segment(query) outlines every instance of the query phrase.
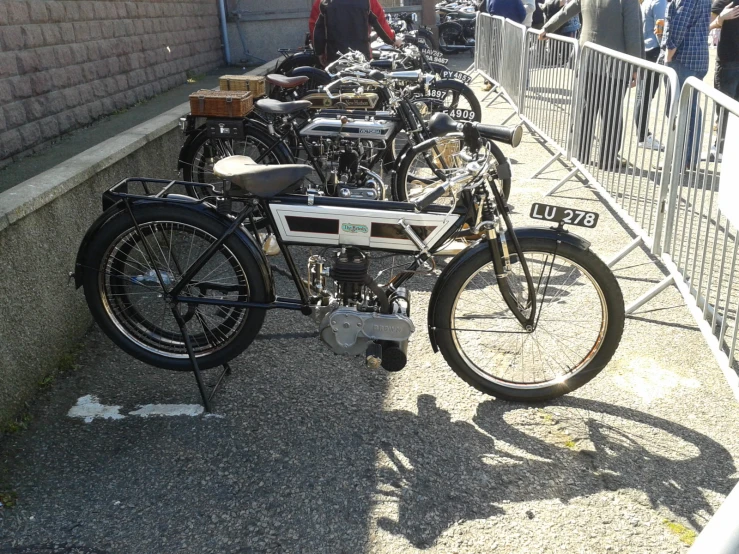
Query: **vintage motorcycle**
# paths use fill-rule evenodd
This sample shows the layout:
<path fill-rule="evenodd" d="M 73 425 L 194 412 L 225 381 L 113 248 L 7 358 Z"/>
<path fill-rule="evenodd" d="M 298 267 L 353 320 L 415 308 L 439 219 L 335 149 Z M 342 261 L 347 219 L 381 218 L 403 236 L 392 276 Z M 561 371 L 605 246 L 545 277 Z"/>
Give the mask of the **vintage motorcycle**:
<path fill-rule="evenodd" d="M 475 33 L 476 15 L 475 6 L 469 3 L 443 2 L 436 5 L 437 16 L 439 20 L 438 31 L 439 35 L 438 46 L 440 51 L 445 54 L 451 54 L 466 51 L 473 50 L 475 45 Z"/>
<path fill-rule="evenodd" d="M 416 326 L 410 317 L 413 304 L 407 283 L 417 274 L 434 275 L 435 258 L 447 242 L 460 235 L 479 239 L 451 259 L 435 281 L 426 318 L 431 345 L 463 380 L 483 392 L 506 400 L 533 401 L 554 398 L 585 384 L 606 366 L 619 344 L 624 322 L 623 300 L 617 281 L 606 265 L 590 250 L 588 242 L 564 229 L 565 222 L 594 227 L 598 214 L 536 205 L 531 215 L 559 224 L 551 228 L 513 228 L 498 185 L 495 141 L 512 143 L 521 129 L 456 122 L 442 113 L 433 120 L 434 135 L 462 131 L 465 164 L 448 175 L 448 179 L 412 203 L 330 198 L 311 192 L 304 196 L 290 193 L 312 169 L 301 165 L 263 166 L 241 155 L 218 161 L 215 171 L 224 181 L 220 191 L 211 185 L 137 178 L 126 179 L 103 194 L 104 212 L 89 229 L 79 249 L 74 276 L 98 325 L 118 346 L 141 361 L 168 370 L 193 370 L 207 410 L 212 408 L 199 370 L 224 365 L 244 351 L 258 334 L 268 309 L 295 310 L 316 319 L 321 340 L 338 355 L 362 356 L 369 367 L 397 371 L 407 365 L 407 343 Z M 279 296 L 253 220 L 256 215 L 267 217 L 298 293 L 297 299 Z M 379 252 L 410 256 L 411 261 L 386 281 L 370 274 L 372 258 Z M 299 271 L 290 247 L 313 247 L 305 271 Z M 198 187 L 208 192 L 200 200 L 176 191 L 185 187 Z M 433 203 L 452 191 L 448 205 Z"/>
<path fill-rule="evenodd" d="M 307 163 L 315 170 L 306 180 L 306 186 L 334 196 L 374 199 L 407 199 L 413 173 L 392 173 L 412 146 L 430 138 L 426 120 L 432 112 L 446 111 L 454 117 L 469 115 L 463 108 L 447 108 L 447 90 L 437 88 L 436 78 L 419 72 L 404 71 L 385 74 L 364 66 L 353 66 L 336 75 L 336 79 L 320 91 L 291 102 L 264 99 L 256 102 L 257 109 L 245 120 L 225 121 L 190 117 L 183 119 L 186 138 L 178 158 L 185 181 L 214 182 L 213 166 L 219 160 L 235 154 L 247 155 L 258 163 L 276 164 Z M 455 147 L 448 142 L 443 152 L 426 152 L 413 158 L 414 167 L 427 162 L 429 168 L 447 169 L 450 158 L 444 155 Z M 314 111 L 324 100 L 343 109 Z M 273 81 L 289 86 L 299 81 L 270 75 Z M 504 179 L 503 189 L 506 199 L 510 191 L 510 179 Z M 426 179 L 414 187 L 421 191 Z M 403 175 L 403 181 L 396 179 L 394 175 Z M 505 157 L 497 162 L 506 163 Z"/>

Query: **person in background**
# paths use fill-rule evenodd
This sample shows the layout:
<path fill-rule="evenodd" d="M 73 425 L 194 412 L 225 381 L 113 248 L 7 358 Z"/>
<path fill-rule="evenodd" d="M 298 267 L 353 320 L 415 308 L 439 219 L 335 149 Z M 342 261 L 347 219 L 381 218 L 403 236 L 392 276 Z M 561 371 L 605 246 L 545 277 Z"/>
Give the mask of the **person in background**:
<path fill-rule="evenodd" d="M 523 4 L 522 0 L 487 0 L 487 13 L 493 16 L 498 16 L 509 19 L 517 23 L 523 23 L 527 16 L 527 11 Z M 489 91 L 492 87 L 492 83 L 486 81 L 482 88 L 483 91 Z M 533 3 L 531 13 L 533 13 Z"/>
<path fill-rule="evenodd" d="M 571 38 L 577 38 L 577 34 L 581 27 L 580 18 L 579 16 L 575 16 L 564 23 L 561 27 L 550 32 L 550 34 L 556 34 Z M 543 13 L 544 13 L 547 21 L 555 16 L 561 9 L 566 4 L 566 0 L 548 0 L 543 4 L 541 4 Z"/>
<path fill-rule="evenodd" d="M 651 133 L 648 128 L 648 124 L 650 113 L 650 104 L 659 86 L 659 75 L 650 73 L 639 83 L 634 114 L 634 120 L 637 130 L 639 145 L 647 149 L 662 150 L 663 146 Z M 640 0 L 643 25 L 645 60 L 656 63 L 660 54 L 660 43 L 667 4 L 666 0 Z"/>
<path fill-rule="evenodd" d="M 552 33 L 570 19 L 582 13 L 582 29 L 579 40 L 581 46 L 589 41 L 642 59 L 644 50 L 641 16 L 638 0 L 572 0 L 545 24 L 539 36 L 540 40 L 545 40 L 548 33 Z M 593 113 L 595 117 L 600 117 L 604 136 L 599 151 L 599 165 L 601 169 L 618 171 L 624 163 L 618 155 L 621 147 L 623 99 L 629 87 L 630 80 L 616 74 L 607 66 L 589 69 L 581 76 L 583 87 L 581 111 L 585 113 Z M 579 131 L 578 158 L 585 164 L 589 164 L 593 137 L 588 131 L 591 122 L 582 116 Z M 598 96 L 602 92 L 606 101 Z M 607 129 L 610 136 L 605 136 Z"/>
<path fill-rule="evenodd" d="M 721 92 L 734 99 L 739 101 L 739 18 L 739 1 L 725 0 L 714 0 L 711 9 L 711 21 L 710 29 L 720 29 L 720 33 L 717 48 L 714 81 L 714 87 Z M 719 128 L 725 135 L 728 112 L 724 110 L 723 121 Z M 717 151 L 716 143 L 712 147 L 710 161 L 714 161 Z M 720 159 L 723 148 L 723 135 L 719 141 L 718 155 Z"/>
<path fill-rule="evenodd" d="M 668 5 L 664 32 L 662 40 L 662 47 L 665 52 L 667 66 L 673 68 L 677 74 L 678 84 L 676 93 L 679 95 L 686 80 L 691 76 L 702 80 L 707 73 L 709 61 L 708 50 L 708 40 L 711 6 L 710 0 L 672 0 Z M 698 101 L 692 101 L 689 119 L 689 127 L 687 141 L 687 156 L 686 163 L 689 167 L 693 165 L 692 154 L 695 129 L 701 127 L 701 110 L 696 106 Z"/>
<path fill-rule="evenodd" d="M 541 6 L 542 5 L 535 1 L 535 10 L 532 16 L 532 22 L 531 27 L 535 29 L 541 29 L 545 22 L 544 14 L 542 10 Z"/>
<path fill-rule="evenodd" d="M 534 13 L 536 9 L 536 0 L 522 0 L 526 15 L 522 23 L 525 27 L 529 28 L 532 27 L 533 17 Z"/>
<path fill-rule="evenodd" d="M 399 47 L 402 43 L 396 37 L 387 20 L 383 9 L 377 0 L 316 0 L 313 9 L 318 5 L 318 14 L 311 32 L 315 51 L 324 65 L 335 60 L 350 49 L 359 50 L 369 61 L 371 58 L 370 37 L 370 26 L 376 31 L 378 36 L 386 43 Z M 309 28 L 310 29 L 313 12 L 312 10 Z"/>

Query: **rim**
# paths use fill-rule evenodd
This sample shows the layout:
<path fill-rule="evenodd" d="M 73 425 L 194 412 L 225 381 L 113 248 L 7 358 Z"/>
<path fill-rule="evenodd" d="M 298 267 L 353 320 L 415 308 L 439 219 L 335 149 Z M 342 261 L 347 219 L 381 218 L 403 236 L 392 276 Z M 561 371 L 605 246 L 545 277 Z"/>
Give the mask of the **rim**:
<path fill-rule="evenodd" d="M 257 159 L 268 147 L 264 142 L 252 136 L 248 136 L 242 140 L 209 139 L 203 142 L 196 152 L 192 162 L 191 175 L 194 182 L 210 183 L 219 179 L 213 174 L 213 168 L 216 162 L 227 157 L 235 155 L 242 155 Z M 274 154 L 269 154 L 261 163 L 280 164 Z"/>
<path fill-rule="evenodd" d="M 441 182 L 432 168 L 444 171 L 451 171 L 461 166 L 459 158 L 454 156 L 460 149 L 460 137 L 441 137 L 435 141 L 434 146 L 416 154 L 410 163 L 404 184 L 407 201 L 411 202 L 423 196 L 429 188 L 438 186 Z M 449 190 L 435 203 L 444 203 L 448 205 L 451 201 L 453 192 Z"/>
<path fill-rule="evenodd" d="M 484 379 L 507 388 L 524 389 L 540 389 L 561 383 L 583 370 L 593 360 L 602 346 L 608 324 L 608 316 L 605 296 L 595 279 L 578 264 L 566 258 L 548 252 L 528 251 L 524 253 L 537 290 L 539 315 L 536 330 L 531 333 L 524 332 L 500 295 L 491 262 L 476 271 L 459 290 L 452 308 L 452 334 L 457 350 L 471 370 Z M 519 264 L 512 264 L 508 277 L 514 294 L 521 300 L 526 300 L 526 284 Z"/>
<path fill-rule="evenodd" d="M 475 120 L 477 115 L 470 101 L 462 92 L 455 90 L 450 90 L 446 97 L 444 98 L 442 110 L 449 114 L 453 119 L 471 121 Z"/>
<path fill-rule="evenodd" d="M 136 229 L 128 229 L 114 240 L 104 255 L 99 273 L 99 293 L 108 317 L 127 339 L 149 352 L 172 358 L 187 358 L 187 352 L 178 326 L 157 276 L 157 269 L 162 276 L 166 288 L 171 288 L 192 263 L 217 239 L 205 231 L 184 223 L 168 221 L 156 221 L 138 225 L 155 259 L 152 264 L 146 254 L 146 247 Z M 179 304 L 180 314 L 186 322 L 191 343 L 196 356 L 212 354 L 229 344 L 245 324 L 248 312 L 246 308 L 235 308 L 207 305 Z M 231 250 L 222 244 L 183 291 L 181 296 L 240 301 L 248 300 L 249 288 L 244 269 Z"/>

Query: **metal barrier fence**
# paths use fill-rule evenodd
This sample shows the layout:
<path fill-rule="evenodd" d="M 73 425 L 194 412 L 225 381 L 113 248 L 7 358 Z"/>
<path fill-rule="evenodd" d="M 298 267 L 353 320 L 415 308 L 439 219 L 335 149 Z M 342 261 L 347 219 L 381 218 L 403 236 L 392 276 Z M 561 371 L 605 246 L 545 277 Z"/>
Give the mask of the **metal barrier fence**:
<path fill-rule="evenodd" d="M 475 62 L 474 69 L 495 85 L 500 87 L 501 71 L 501 58 L 504 42 L 504 28 L 505 22 L 504 18 L 487 14 L 478 13 L 476 24 L 475 49 Z"/>
<path fill-rule="evenodd" d="M 662 257 L 721 365 L 730 382 L 739 384 L 739 378 L 733 369 L 739 368 L 736 348 L 739 301 L 738 247 L 739 201 L 736 184 L 736 172 L 739 162 L 733 149 L 739 142 L 739 103 L 693 77 L 686 81 L 682 90 L 675 134 L 675 152 L 672 162 L 672 176 L 667 208 L 666 227 Z M 729 140 L 726 160 L 723 164 L 720 153 L 726 136 Z"/>
<path fill-rule="evenodd" d="M 522 77 L 523 73 L 526 27 L 506 19 L 504 23 L 503 35 L 504 45 L 502 49 L 500 61 L 500 78 L 499 82 L 503 89 L 503 94 L 518 114 L 521 104 L 521 95 L 523 88 Z"/>
<path fill-rule="evenodd" d="M 549 143 L 556 151 L 555 155 L 531 177 L 536 177 L 560 157 L 569 155 L 570 139 L 573 115 L 572 110 L 577 80 L 576 76 L 579 59 L 579 46 L 576 39 L 554 35 L 548 35 L 548 40 L 541 41 L 537 30 L 529 29 L 526 35 L 524 68 L 521 81 L 522 89 L 519 115 L 525 124 Z"/>
<path fill-rule="evenodd" d="M 580 171 L 632 229 L 638 237 L 607 263 L 613 265 L 642 243 L 651 248 L 660 244 L 663 226 L 664 212 L 661 207 L 668 191 L 671 158 L 674 135 L 671 124 L 677 103 L 677 96 L 669 92 L 677 90 L 677 76 L 673 69 L 630 56 L 587 42 L 580 52 L 577 92 L 572 105 L 574 115 L 570 149 L 570 160 L 575 168 L 546 194 L 552 194 Z M 652 297 L 645 295 L 627 307 L 627 313 L 631 313 Z"/>

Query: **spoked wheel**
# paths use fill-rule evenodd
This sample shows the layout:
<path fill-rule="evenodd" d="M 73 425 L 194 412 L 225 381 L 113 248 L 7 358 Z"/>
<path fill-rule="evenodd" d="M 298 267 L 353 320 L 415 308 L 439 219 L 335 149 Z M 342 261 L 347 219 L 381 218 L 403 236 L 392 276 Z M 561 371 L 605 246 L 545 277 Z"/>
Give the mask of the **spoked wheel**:
<path fill-rule="evenodd" d="M 122 212 L 104 225 L 91 243 L 85 265 L 84 288 L 87 301 L 94 318 L 103 330 L 118 346 L 142 361 L 165 369 L 186 370 L 191 368 L 182 334 L 163 289 L 170 290 L 185 272 L 223 233 L 225 225 L 188 207 L 150 205 L 133 208 L 139 231 L 127 213 Z M 264 318 L 264 311 L 244 308 L 180 302 L 175 309 L 185 322 L 190 341 L 201 368 L 213 367 L 231 360 L 246 348 L 257 334 Z M 265 282 L 258 269 L 259 261 L 241 239 L 234 234 L 225 241 L 181 293 L 182 297 L 197 299 L 262 302 L 266 297 Z"/>
<path fill-rule="evenodd" d="M 585 384 L 605 367 L 619 344 L 624 324 L 623 298 L 617 281 L 605 264 L 591 251 L 549 239 L 523 238 L 520 243 L 537 290 L 538 312 L 536 327 L 530 332 L 523 329 L 500 295 L 487 244 L 482 242 L 450 278 L 439 294 L 434 323 L 439 347 L 448 364 L 464 380 L 481 391 L 503 399 L 522 401 L 542 401 L 560 396 Z M 528 293 L 521 265 L 514 256 L 507 277 L 513 293 L 524 306 L 528 303 Z"/>
<path fill-rule="evenodd" d="M 454 82 L 446 81 L 446 83 L 438 83 L 434 85 L 435 89 L 447 91 L 447 94 L 441 102 L 431 104 L 432 112 L 442 111 L 454 119 L 458 120 L 473 121 L 481 122 L 482 116 L 482 108 L 473 90 L 468 86 L 460 82 Z"/>
<path fill-rule="evenodd" d="M 401 163 L 397 172 L 393 189 L 395 199 L 399 201 L 412 202 L 423 196 L 429 191 L 442 183 L 444 176 L 462 166 L 464 162 L 457 155 L 462 146 L 460 135 L 449 135 L 437 139 L 423 150 L 414 155 L 408 155 Z M 510 195 L 511 187 L 511 178 L 495 180 L 503 197 L 507 200 Z M 502 153 L 499 148 L 492 148 L 491 152 L 499 164 L 506 162 L 507 158 Z M 451 189 L 436 203 L 450 203 L 453 193 Z"/>
<path fill-rule="evenodd" d="M 216 162 L 224 158 L 235 155 L 245 155 L 257 160 L 271 147 L 274 141 L 265 133 L 255 128 L 247 127 L 245 139 L 222 139 L 210 138 L 204 130 L 194 138 L 190 146 L 183 155 L 183 180 L 200 183 L 211 183 L 216 182 L 220 179 L 214 175 L 213 168 Z M 285 153 L 287 147 L 276 147 L 259 162 L 266 164 L 278 164 L 291 163 L 290 155 Z"/>

